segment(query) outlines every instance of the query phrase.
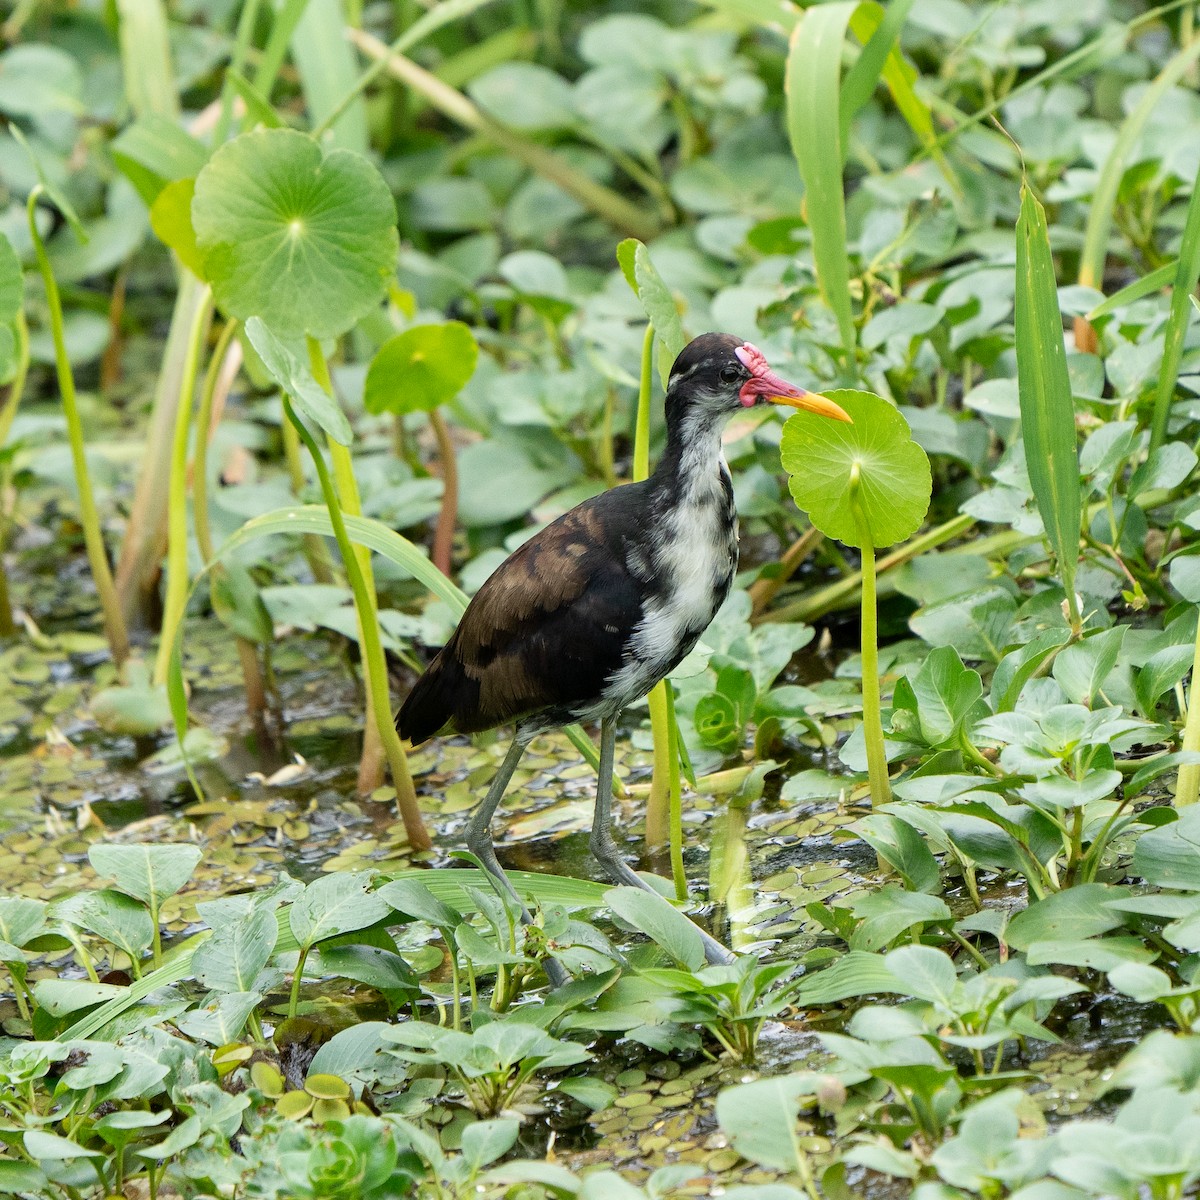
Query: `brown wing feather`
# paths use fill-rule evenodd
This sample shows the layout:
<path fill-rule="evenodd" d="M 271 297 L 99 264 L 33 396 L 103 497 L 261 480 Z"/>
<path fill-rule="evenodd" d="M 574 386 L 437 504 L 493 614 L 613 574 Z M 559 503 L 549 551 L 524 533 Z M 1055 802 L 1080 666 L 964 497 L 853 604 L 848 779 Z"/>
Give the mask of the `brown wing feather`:
<path fill-rule="evenodd" d="M 641 591 L 627 571 L 618 517 L 635 497 L 618 496 L 628 488 L 619 488 L 573 509 L 524 544 L 497 569 L 474 597 L 454 634 L 406 700 L 398 719 L 402 734 L 418 742 L 449 723 L 463 733 L 487 729 L 542 710 L 566 707 L 597 697 L 607 676 L 619 666 L 623 645 L 641 612 Z"/>

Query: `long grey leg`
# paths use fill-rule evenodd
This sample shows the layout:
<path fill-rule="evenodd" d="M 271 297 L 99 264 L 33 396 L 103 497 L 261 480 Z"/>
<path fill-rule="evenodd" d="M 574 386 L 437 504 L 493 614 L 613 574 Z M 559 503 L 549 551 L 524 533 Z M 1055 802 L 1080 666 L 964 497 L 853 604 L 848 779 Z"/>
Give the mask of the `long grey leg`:
<path fill-rule="evenodd" d="M 465 832 L 465 840 L 468 848 L 518 905 L 522 922 L 527 925 L 533 924 L 533 918 L 498 861 L 490 831 L 491 822 L 519 762 L 528 744 L 518 731 L 482 802 L 472 815 Z M 568 982 L 568 975 L 554 959 L 546 957 L 542 964 L 548 979 L 555 988 Z"/>
<path fill-rule="evenodd" d="M 650 892 L 656 891 L 632 870 L 622 857 L 612 835 L 612 781 L 614 765 L 616 717 L 602 721 L 596 804 L 590 843 L 593 854 L 616 883 L 637 887 Z M 734 961 L 732 953 L 704 931 L 698 929 L 704 948 L 706 960 L 711 964 L 728 964 Z"/>

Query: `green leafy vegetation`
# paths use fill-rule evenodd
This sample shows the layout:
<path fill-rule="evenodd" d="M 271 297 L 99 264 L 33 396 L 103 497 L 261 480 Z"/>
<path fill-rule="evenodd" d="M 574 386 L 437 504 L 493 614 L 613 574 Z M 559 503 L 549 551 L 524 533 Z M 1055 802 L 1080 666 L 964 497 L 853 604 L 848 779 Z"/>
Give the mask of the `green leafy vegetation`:
<path fill-rule="evenodd" d="M 1176 1200 L 1200 1182 L 1200 511 L 1199 116 L 1194 5 L 726 2 L 586 5 L 580 1 L 12 4 L 0 42 L 0 1193 L 39 1200 L 175 1196 L 815 1200 L 872 1197 Z M 518 902 L 455 846 L 500 753 L 492 734 L 401 744 L 392 711 L 492 570 L 534 530 L 602 489 L 647 476 L 663 445 L 664 381 L 688 339 L 714 329 L 752 341 L 780 374 L 839 403 L 852 424 L 749 407 L 729 420 L 724 444 L 741 521 L 741 564 L 730 598 L 676 674 L 625 714 L 613 799 L 622 851 L 659 893 L 598 883 L 587 854 L 595 731 L 576 727 L 531 743 L 496 822 Z M 697 920 L 734 951 L 730 965 L 708 965 Z"/>

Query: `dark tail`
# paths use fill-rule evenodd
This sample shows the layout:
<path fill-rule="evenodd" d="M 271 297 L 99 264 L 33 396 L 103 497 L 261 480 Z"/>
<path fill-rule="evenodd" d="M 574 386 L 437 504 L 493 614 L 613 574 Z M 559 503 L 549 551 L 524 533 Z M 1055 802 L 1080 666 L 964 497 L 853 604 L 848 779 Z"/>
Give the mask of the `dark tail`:
<path fill-rule="evenodd" d="M 417 745 L 440 731 L 454 716 L 455 689 L 453 677 L 456 673 L 457 663 L 452 660 L 448 663 L 440 653 L 413 687 L 397 714 L 396 725 L 401 737 Z"/>

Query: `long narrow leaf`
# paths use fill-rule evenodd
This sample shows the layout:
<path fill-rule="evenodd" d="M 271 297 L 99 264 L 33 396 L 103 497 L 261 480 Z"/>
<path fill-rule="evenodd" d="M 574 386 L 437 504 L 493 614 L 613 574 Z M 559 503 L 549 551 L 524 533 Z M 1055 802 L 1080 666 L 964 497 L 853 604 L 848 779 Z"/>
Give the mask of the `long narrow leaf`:
<path fill-rule="evenodd" d="M 900 30 L 915 0 L 892 0 L 887 8 L 870 2 L 860 4 L 856 13 L 851 17 L 851 25 L 855 33 L 864 44 L 858 59 L 847 72 L 841 88 L 840 99 L 843 144 L 845 144 L 851 119 L 869 100 L 887 61 L 892 55 Z"/>
<path fill-rule="evenodd" d="M 292 36 L 291 53 L 300 77 L 310 117 L 315 125 L 339 105 L 344 96 L 354 88 L 358 74 L 352 50 L 344 36 L 345 22 L 341 0 L 310 0 Z M 369 142 L 365 106 L 360 98 L 345 107 L 332 126 L 330 133 L 335 146 L 363 153 L 368 152 Z"/>
<path fill-rule="evenodd" d="M 898 110 L 922 146 L 933 158 L 950 186 L 958 194 L 962 195 L 962 185 L 939 145 L 930 107 L 917 95 L 914 85 L 919 76 L 915 68 L 904 59 L 897 44 L 899 33 L 913 0 L 892 0 L 886 10 L 872 0 L 864 0 L 851 16 L 850 29 L 863 45 L 863 51 L 844 79 L 841 91 L 841 114 L 843 141 L 845 147 L 852 116 L 870 97 L 879 78 L 883 80 Z"/>
<path fill-rule="evenodd" d="M 126 97 L 135 116 L 140 118 L 155 115 L 175 120 L 179 114 L 179 106 L 169 48 L 166 13 L 161 0 L 117 0 L 119 39 Z"/>
<path fill-rule="evenodd" d="M 1087 319 L 1091 321 L 1110 314 L 1121 308 L 1172 284 L 1176 278 L 1179 267 L 1179 260 L 1175 259 L 1119 290 L 1087 313 Z"/>
<path fill-rule="evenodd" d="M 1113 214 L 1120 185 L 1129 155 L 1154 109 L 1169 89 L 1176 84 L 1200 57 L 1200 39 L 1196 39 L 1175 54 L 1145 91 L 1125 120 L 1101 169 L 1087 216 L 1078 280 L 1081 285 L 1097 288 L 1102 286 Z M 1076 337 L 1081 349 L 1094 349 L 1094 333 L 1085 318 L 1080 318 L 1076 325 Z"/>
<path fill-rule="evenodd" d="M 1164 351 L 1160 367 L 1151 430 L 1150 451 L 1157 449 L 1165 441 L 1170 407 L 1175 389 L 1184 342 L 1192 311 L 1189 299 L 1200 278 L 1200 172 L 1198 172 L 1189 203 L 1179 258 L 1174 276 L 1170 313 L 1164 332 Z"/>
<path fill-rule="evenodd" d="M 857 4 L 840 0 L 808 9 L 792 35 L 786 70 L 787 124 L 792 146 L 804 182 L 806 214 L 812 237 L 814 259 L 821 292 L 837 318 L 846 368 L 853 367 L 856 339 L 849 285 L 849 262 L 847 250 L 839 87 L 842 52 L 846 31 Z"/>
<path fill-rule="evenodd" d="M 1067 596 L 1073 626 L 1079 622 L 1074 584 L 1078 556 L 1081 515 L 1078 455 L 1073 398 L 1065 354 L 1063 328 L 1058 305 L 1054 267 L 1044 210 L 1024 184 L 1017 228 L 1017 267 L 1015 321 L 1019 393 L 1024 448 L 1030 480 Z"/>

